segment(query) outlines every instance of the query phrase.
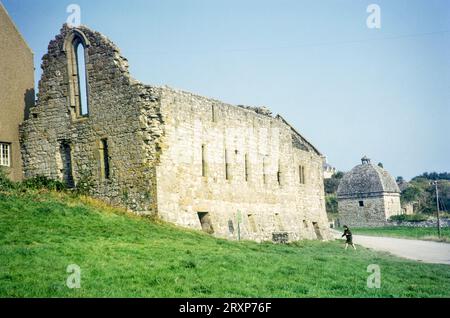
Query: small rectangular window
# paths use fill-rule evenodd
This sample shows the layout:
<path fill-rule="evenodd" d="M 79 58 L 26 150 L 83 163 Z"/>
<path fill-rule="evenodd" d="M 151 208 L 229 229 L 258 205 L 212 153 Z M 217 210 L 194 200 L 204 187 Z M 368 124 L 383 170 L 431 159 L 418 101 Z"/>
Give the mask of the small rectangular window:
<path fill-rule="evenodd" d="M 249 161 L 248 156 L 249 155 L 245 154 L 245 181 L 248 181 L 249 179 Z"/>
<path fill-rule="evenodd" d="M 212 105 L 211 108 L 211 112 L 212 116 L 211 118 L 213 123 L 217 122 L 217 120 L 216 115 L 217 117 L 216 110 L 216 105 Z"/>
<path fill-rule="evenodd" d="M 100 157 L 100 158 L 102 165 L 101 170 L 103 179 L 110 179 L 110 170 L 109 153 L 108 142 L 106 138 L 101 140 Z"/>
<path fill-rule="evenodd" d="M 364 207 L 364 201 L 359 201 L 359 205 L 360 207 Z"/>
<path fill-rule="evenodd" d="M 3 166 L 10 167 L 11 163 L 10 156 L 11 158 L 11 145 L 8 143 L 0 143 L 0 166 Z"/>
<path fill-rule="evenodd" d="M 277 177 L 277 181 L 279 186 L 281 186 L 282 179 L 281 164 L 280 162 L 278 166 Z"/>
<path fill-rule="evenodd" d="M 302 184 L 303 183 L 302 176 L 302 166 L 299 166 L 299 183 Z"/>
<path fill-rule="evenodd" d="M 300 164 L 299 169 L 299 183 L 301 184 L 305 184 L 305 170 L 304 166 L 301 166 Z"/>
<path fill-rule="evenodd" d="M 266 160 L 267 159 L 263 158 L 263 183 L 266 184 L 267 184 L 266 166 Z"/>
<path fill-rule="evenodd" d="M 202 145 L 202 177 L 206 177 L 207 176 L 206 163 L 206 154 L 205 145 Z"/>
<path fill-rule="evenodd" d="M 229 154 L 228 150 L 225 150 L 225 176 L 226 180 L 230 180 L 231 178 L 231 176 Z"/>
<path fill-rule="evenodd" d="M 306 184 L 305 173 L 305 168 L 306 167 L 302 166 L 302 176 L 303 184 Z"/>

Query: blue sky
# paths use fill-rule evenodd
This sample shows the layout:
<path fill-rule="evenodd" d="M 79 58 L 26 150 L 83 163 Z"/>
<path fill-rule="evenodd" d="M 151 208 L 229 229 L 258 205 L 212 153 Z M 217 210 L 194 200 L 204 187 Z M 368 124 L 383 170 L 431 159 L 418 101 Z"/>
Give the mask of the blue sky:
<path fill-rule="evenodd" d="M 394 176 L 412 177 L 425 171 L 450 171 L 450 1 L 444 0 L 369 0 L 278 1 L 250 0 L 127 0 L 64 1 L 58 0 L 1 0 L 35 53 L 36 81 L 40 78 L 40 63 L 49 41 L 54 38 L 67 18 L 66 7 L 73 2 L 81 6 L 81 23 L 105 34 L 119 46 L 123 55 L 129 60 L 132 75 L 146 84 L 167 85 L 236 104 L 267 106 L 274 112 L 282 115 L 327 156 L 331 164 L 346 172 L 359 162 L 364 154 L 383 164 Z M 366 24 L 368 4 L 377 3 L 381 9 L 381 29 L 369 29 Z"/>

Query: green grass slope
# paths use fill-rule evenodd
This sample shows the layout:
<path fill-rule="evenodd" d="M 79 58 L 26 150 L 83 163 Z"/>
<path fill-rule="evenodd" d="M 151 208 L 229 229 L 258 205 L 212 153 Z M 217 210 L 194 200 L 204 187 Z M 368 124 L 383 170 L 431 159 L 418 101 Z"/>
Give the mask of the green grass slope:
<path fill-rule="evenodd" d="M 429 265 L 401 259 L 362 248 L 345 251 L 341 242 L 316 242 L 308 241 L 287 245 L 259 244 L 251 242 L 231 242 L 214 238 L 202 233 L 180 229 L 173 226 L 131 215 L 85 197 L 74 197 L 64 194 L 41 191 L 42 192 L 0 192 L 0 297 L 415 297 L 450 297 L 450 267 L 445 265 Z M 81 289 L 70 289 L 66 286 L 67 268 L 71 263 L 81 267 Z M 381 269 L 381 289 L 369 289 L 366 284 L 369 274 L 366 267 L 370 264 L 378 264 Z"/>

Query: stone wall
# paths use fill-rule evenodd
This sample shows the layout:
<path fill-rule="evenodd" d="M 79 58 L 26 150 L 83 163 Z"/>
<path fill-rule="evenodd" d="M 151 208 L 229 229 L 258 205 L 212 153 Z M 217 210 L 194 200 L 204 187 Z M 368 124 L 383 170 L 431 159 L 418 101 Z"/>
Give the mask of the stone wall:
<path fill-rule="evenodd" d="M 237 227 L 238 214 L 241 214 L 240 234 L 242 239 L 265 240 L 272 240 L 272 232 L 288 232 L 291 240 L 302 238 L 312 239 L 316 238 L 313 221 L 324 238 L 328 237 L 328 226 L 325 208 L 323 188 L 323 159 L 306 141 L 302 140 L 282 118 L 271 116 L 254 109 L 234 106 L 196 95 L 167 88 L 161 88 L 161 109 L 165 130 L 161 159 L 157 168 L 158 192 L 158 213 L 163 219 L 180 225 L 201 229 L 198 213 L 208 213 L 216 235 L 227 238 L 236 239 L 238 235 Z M 300 183 L 299 174 L 299 166 L 304 166 L 305 184 Z"/>
<path fill-rule="evenodd" d="M 392 221 L 387 224 L 390 226 L 412 227 L 429 228 L 437 228 L 437 218 L 433 217 L 428 220 L 424 221 L 417 222 L 405 221 Z M 450 227 L 450 219 L 448 218 L 442 218 L 441 217 L 440 222 L 441 229 Z"/>
<path fill-rule="evenodd" d="M 409 215 L 413 215 L 414 213 L 414 203 L 403 203 L 405 204 L 401 205 L 402 214 Z"/>
<path fill-rule="evenodd" d="M 41 175 L 66 181 L 69 169 L 75 186 L 89 184 L 92 194 L 110 203 L 124 206 L 139 213 L 156 214 L 164 220 L 183 226 L 205 231 L 221 237 L 237 239 L 239 227 L 241 239 L 261 240 L 273 240 L 273 232 L 290 240 L 330 238 L 325 208 L 322 165 L 323 159 L 320 153 L 279 116 L 273 117 L 267 109 L 228 105 L 218 101 L 165 87 L 146 86 L 129 77 L 127 60 L 121 56 L 117 47 L 102 35 L 83 27 L 72 29 L 64 26 L 58 36 L 51 42 L 42 64 L 43 71 L 37 106 L 32 109 L 30 118 L 21 127 L 22 149 L 26 177 Z M 89 116 L 80 116 L 77 81 L 75 72 L 76 60 L 72 45 L 80 41 L 85 45 L 89 106 Z M 109 177 L 105 171 L 105 153 L 108 153 Z"/>
<path fill-rule="evenodd" d="M 27 177 L 42 175 L 57 179 L 63 180 L 67 169 L 61 150 L 62 143 L 70 146 L 71 170 L 75 184 L 87 183 L 92 190 L 92 194 L 101 198 L 110 203 L 124 205 L 133 210 L 156 214 L 156 185 L 154 164 L 157 160 L 157 140 L 161 132 L 158 111 L 158 106 L 150 88 L 146 87 L 129 77 L 127 61 L 120 54 L 118 48 L 101 34 L 82 27 L 78 30 L 86 39 L 86 64 L 89 87 L 89 115 L 85 117 L 78 116 L 71 103 L 68 59 L 70 43 L 65 43 L 73 31 L 65 25 L 55 40 L 51 41 L 42 63 L 43 74 L 39 84 L 39 98 L 36 106 L 32 109 L 30 118 L 21 126 L 22 150 L 25 165 L 24 170 Z M 101 148 L 102 139 L 107 139 L 109 157 L 110 175 L 107 179 L 102 173 L 102 163 Z"/>
<path fill-rule="evenodd" d="M 28 114 L 29 109 L 34 103 L 34 70 L 33 53 L 21 35 L 1 3 L 0 4 L 0 108 L 0 143 L 5 143 L 9 145 L 10 153 L 10 165 L 4 168 L 12 180 L 17 181 L 22 180 L 22 161 L 19 140 L 19 125 Z"/>
<path fill-rule="evenodd" d="M 393 216 L 402 214 L 402 211 L 400 201 L 400 194 L 396 193 L 386 193 L 384 194 L 385 214 L 387 219 L 388 219 Z"/>
<path fill-rule="evenodd" d="M 350 227 L 374 227 L 387 225 L 387 220 L 393 215 L 401 214 L 399 194 L 386 193 L 374 196 L 362 196 L 358 198 L 338 198 L 339 221 L 341 226 L 346 225 Z M 360 206 L 361 200 L 364 206 Z"/>
<path fill-rule="evenodd" d="M 383 226 L 386 222 L 384 211 L 384 201 L 382 196 L 378 197 L 355 199 L 339 199 L 338 204 L 340 226 L 346 225 L 350 227 L 362 227 Z M 364 208 L 359 205 L 360 201 L 364 201 Z"/>

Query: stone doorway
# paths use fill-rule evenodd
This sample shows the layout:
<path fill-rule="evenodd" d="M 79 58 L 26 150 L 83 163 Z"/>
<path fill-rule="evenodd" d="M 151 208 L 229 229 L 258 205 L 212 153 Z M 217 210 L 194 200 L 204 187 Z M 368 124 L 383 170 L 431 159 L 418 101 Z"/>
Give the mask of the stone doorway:
<path fill-rule="evenodd" d="M 252 233 L 256 233 L 258 232 L 256 223 L 255 218 L 253 214 L 248 214 L 249 226 L 250 232 Z"/>
<path fill-rule="evenodd" d="M 323 237 L 320 230 L 319 226 L 317 222 L 313 222 L 313 226 L 316 236 L 318 240 L 323 240 Z"/>
<path fill-rule="evenodd" d="M 70 143 L 69 141 L 62 141 L 60 145 L 60 153 L 62 165 L 62 178 L 68 188 L 74 188 L 75 186 L 74 178 L 73 177 L 71 148 Z"/>
<path fill-rule="evenodd" d="M 201 226 L 203 231 L 209 234 L 213 234 L 214 232 L 211 219 L 209 212 L 198 212 L 198 215 Z"/>

